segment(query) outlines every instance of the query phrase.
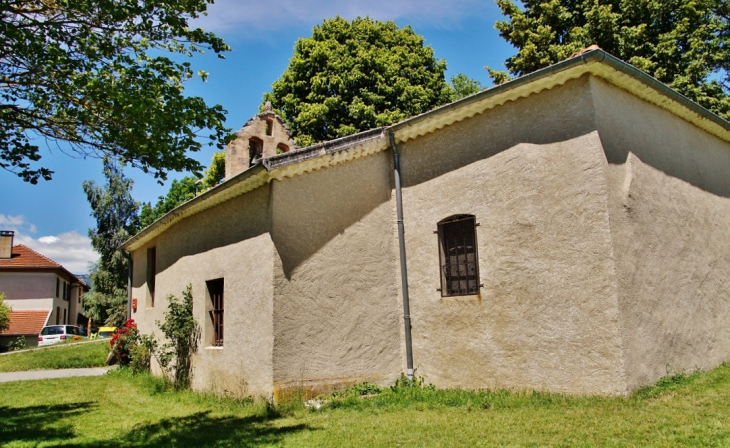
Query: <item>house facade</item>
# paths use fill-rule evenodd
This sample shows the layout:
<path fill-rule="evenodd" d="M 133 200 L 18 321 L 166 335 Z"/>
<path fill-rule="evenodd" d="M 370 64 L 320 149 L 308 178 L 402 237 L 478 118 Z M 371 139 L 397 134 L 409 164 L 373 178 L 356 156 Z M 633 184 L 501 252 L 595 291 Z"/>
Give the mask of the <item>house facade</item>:
<path fill-rule="evenodd" d="M 133 258 L 132 294 L 139 306 L 131 313 L 143 333 L 157 332 L 155 321 L 164 319 L 165 297 L 193 286 L 194 312 L 202 330 L 201 346 L 194 359 L 193 388 L 247 395 L 277 395 L 301 387 L 319 390 L 366 380 L 387 386 L 406 371 L 410 352 L 417 375 L 440 387 L 533 389 L 578 394 L 622 395 L 670 373 L 710 368 L 730 359 L 730 292 L 723 287 L 729 271 L 730 185 L 730 124 L 628 65 L 598 49 L 397 124 L 266 158 L 166 215 L 123 245 Z M 409 339 L 404 333 L 404 317 L 411 323 Z M 406 290 L 410 312 L 403 312 Z"/>
<path fill-rule="evenodd" d="M 12 308 L 10 328 L 0 333 L 0 345 L 4 345 L 20 336 L 25 336 L 27 346 L 37 345 L 37 337 L 43 326 L 61 324 L 84 325 L 86 321 L 84 315 L 83 294 L 90 289 L 86 284 L 58 263 L 23 245 L 13 245 L 14 231 L 0 231 L 0 292 L 5 294 L 4 303 Z"/>

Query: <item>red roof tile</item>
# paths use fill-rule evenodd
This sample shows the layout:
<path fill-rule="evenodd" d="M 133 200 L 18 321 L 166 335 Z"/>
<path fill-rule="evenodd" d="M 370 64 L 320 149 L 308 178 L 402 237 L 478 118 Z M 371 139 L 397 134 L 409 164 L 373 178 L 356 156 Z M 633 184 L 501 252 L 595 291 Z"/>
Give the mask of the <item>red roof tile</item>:
<path fill-rule="evenodd" d="M 12 249 L 12 254 L 10 259 L 0 259 L 0 268 L 63 268 L 60 264 L 23 245 L 15 245 Z"/>
<path fill-rule="evenodd" d="M 45 325 L 51 311 L 11 311 L 9 328 L 2 332 L 0 334 L 5 336 L 12 335 L 37 335 Z"/>

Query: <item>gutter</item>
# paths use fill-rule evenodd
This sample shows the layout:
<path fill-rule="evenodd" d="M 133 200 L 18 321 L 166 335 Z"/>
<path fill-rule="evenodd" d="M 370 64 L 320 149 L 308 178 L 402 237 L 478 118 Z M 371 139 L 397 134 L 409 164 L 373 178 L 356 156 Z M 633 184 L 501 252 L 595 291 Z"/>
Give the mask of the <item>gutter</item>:
<path fill-rule="evenodd" d="M 571 58 L 488 89 L 408 119 L 387 128 L 389 132 L 397 132 L 452 110 L 459 109 L 472 103 L 481 101 L 514 89 L 577 67 L 581 65 L 591 65 L 597 63 L 603 63 L 615 70 L 623 73 L 656 91 L 667 98 L 676 102 L 703 118 L 708 120 L 730 132 L 730 123 L 717 115 L 670 88 L 644 72 L 599 49 L 595 49 L 578 56 Z"/>

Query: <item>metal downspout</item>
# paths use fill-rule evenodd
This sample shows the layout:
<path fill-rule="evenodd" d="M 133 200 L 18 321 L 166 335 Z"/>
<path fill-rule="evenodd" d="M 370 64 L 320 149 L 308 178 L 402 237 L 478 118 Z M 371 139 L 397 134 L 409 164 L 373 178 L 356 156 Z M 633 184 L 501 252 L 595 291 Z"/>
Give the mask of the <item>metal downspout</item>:
<path fill-rule="evenodd" d="M 388 133 L 390 144 L 393 150 L 394 164 L 394 171 L 396 198 L 398 234 L 399 242 L 400 256 L 401 276 L 403 300 L 406 353 L 407 361 L 407 377 L 412 383 L 414 374 L 411 335 L 411 321 L 409 307 L 409 302 L 408 283 L 404 231 L 401 183 L 401 177 L 399 155 L 393 132 Z"/>
<path fill-rule="evenodd" d="M 127 320 L 131 319 L 132 303 L 132 261 L 131 254 L 127 251 L 123 251 L 123 253 L 128 262 L 128 277 L 127 288 L 128 292 L 127 315 Z"/>

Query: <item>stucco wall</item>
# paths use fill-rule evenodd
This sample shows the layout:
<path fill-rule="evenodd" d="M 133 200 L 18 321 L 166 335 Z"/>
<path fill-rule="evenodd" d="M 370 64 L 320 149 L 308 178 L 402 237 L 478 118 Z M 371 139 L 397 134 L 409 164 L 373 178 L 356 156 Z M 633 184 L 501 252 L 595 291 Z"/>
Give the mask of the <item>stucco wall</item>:
<path fill-rule="evenodd" d="M 273 184 L 273 238 L 278 256 L 275 272 L 274 335 L 274 380 L 278 389 L 316 384 L 322 386 L 366 380 L 386 385 L 392 384 L 402 370 L 401 339 L 402 322 L 396 286 L 398 268 L 396 262 L 394 207 L 391 197 L 390 158 L 387 152 L 345 164 L 333 169 L 326 169 Z"/>
<path fill-rule="evenodd" d="M 440 387 L 482 388 L 487 387 L 529 388 L 572 393 L 620 394 L 625 391 L 615 282 L 607 204 L 606 162 L 595 128 L 589 85 L 586 77 L 550 91 L 518 101 L 403 145 L 404 208 L 413 330 L 414 363 L 418 374 Z M 441 297 L 436 223 L 454 214 L 476 215 L 480 276 L 483 287 L 479 296 Z"/>
<path fill-rule="evenodd" d="M 179 297 L 187 284 L 191 284 L 194 301 L 194 313 L 203 330 L 199 352 L 194 358 L 193 388 L 238 395 L 268 395 L 272 393 L 271 353 L 272 349 L 273 244 L 269 235 L 269 189 L 264 187 L 184 220 L 163 234 L 150 244 L 134 252 L 134 282 L 133 297 L 137 297 L 141 307 L 132 317 L 139 322 L 139 328 L 144 333 L 154 332 L 160 336 L 154 320 L 163 321 L 167 303 L 164 297 L 171 293 Z M 205 281 L 224 278 L 224 344 L 222 348 L 212 347 L 212 322 L 207 311 L 212 308 Z M 156 247 L 157 258 L 156 297 L 154 308 L 144 308 L 144 299 L 146 292 L 146 249 L 152 246 Z"/>
<path fill-rule="evenodd" d="M 20 300 L 46 298 L 51 298 L 55 297 L 56 280 L 58 276 L 52 273 L 40 273 L 20 272 L 16 273 L 6 272 L 0 273 L 0 292 L 5 293 L 7 300 Z M 34 309 L 32 308 L 21 308 L 24 309 Z"/>
<path fill-rule="evenodd" d="M 668 374 L 712 368 L 730 359 L 730 293 L 726 284 L 730 268 L 728 231 L 730 224 L 730 146 L 671 114 L 636 98 L 599 80 L 592 82 L 601 139 L 611 164 L 611 222 L 617 266 L 627 382 L 630 389 L 649 384 Z"/>

